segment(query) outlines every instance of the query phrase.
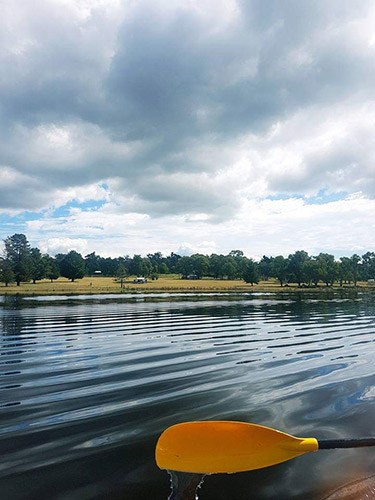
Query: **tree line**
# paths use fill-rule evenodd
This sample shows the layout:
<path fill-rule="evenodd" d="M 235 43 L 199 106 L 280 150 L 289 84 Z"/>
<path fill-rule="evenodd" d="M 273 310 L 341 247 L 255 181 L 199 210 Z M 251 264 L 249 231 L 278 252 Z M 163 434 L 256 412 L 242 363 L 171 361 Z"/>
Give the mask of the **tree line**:
<path fill-rule="evenodd" d="M 375 279 L 375 252 L 368 252 L 361 256 L 355 254 L 350 257 L 341 257 L 338 261 L 332 254 L 322 253 L 314 257 L 302 250 L 297 251 L 287 257 L 281 256 L 272 257 L 264 256 L 257 262 L 245 256 L 241 250 L 233 250 L 227 255 L 212 254 L 210 255 L 196 254 L 189 256 L 181 256 L 173 252 L 168 256 L 164 256 L 159 252 L 148 254 L 145 258 L 140 255 L 115 257 L 102 257 L 93 252 L 84 257 L 79 253 L 73 250 L 65 254 L 60 253 L 53 257 L 47 254 L 42 254 L 38 248 L 32 247 L 24 234 L 15 234 L 4 239 L 4 251 L 0 259 L 0 282 L 7 284 L 14 282 L 19 286 L 21 282 L 49 279 L 52 281 L 61 276 L 73 281 L 80 278 L 97 274 L 110 277 L 116 277 L 122 282 L 128 276 L 142 276 L 157 279 L 160 274 L 178 273 L 183 277 L 193 278 L 211 277 L 217 279 L 242 279 L 251 284 L 258 283 L 260 279 L 267 280 L 271 278 L 277 279 L 282 287 L 294 282 L 301 286 L 317 286 L 320 281 L 331 287 L 337 281 L 341 286 L 345 283 L 356 285 L 359 280 Z"/>

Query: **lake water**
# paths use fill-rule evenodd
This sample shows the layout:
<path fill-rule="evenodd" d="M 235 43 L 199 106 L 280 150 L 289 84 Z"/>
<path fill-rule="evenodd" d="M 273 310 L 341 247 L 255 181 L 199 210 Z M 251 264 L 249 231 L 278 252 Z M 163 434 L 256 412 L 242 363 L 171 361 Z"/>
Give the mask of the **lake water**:
<path fill-rule="evenodd" d="M 181 421 L 203 419 L 232 419 L 264 424 L 296 435 L 323 438 L 375 436 L 375 299 L 374 295 L 284 294 L 232 294 L 218 295 L 206 293 L 198 296 L 191 294 L 12 298 L 0 298 L 0 451 L 0 496 L 1 500 L 42 499 L 76 500 L 89 499 L 166 500 L 169 492 L 168 474 L 154 464 L 154 449 L 158 436 L 167 427 Z M 322 498 L 332 490 L 351 480 L 372 475 L 375 470 L 375 449 L 319 451 L 267 469 L 239 474 L 207 477 L 200 492 L 200 500 L 283 499 Z"/>

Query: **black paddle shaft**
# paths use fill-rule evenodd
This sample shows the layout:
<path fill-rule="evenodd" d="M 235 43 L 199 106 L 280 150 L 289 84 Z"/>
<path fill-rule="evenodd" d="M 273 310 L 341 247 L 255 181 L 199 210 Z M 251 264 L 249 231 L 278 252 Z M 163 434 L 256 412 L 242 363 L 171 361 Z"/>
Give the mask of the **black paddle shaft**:
<path fill-rule="evenodd" d="M 362 438 L 360 439 L 344 439 L 322 440 L 318 440 L 319 449 L 327 449 L 348 448 L 353 448 L 362 447 L 375 446 L 375 438 Z"/>

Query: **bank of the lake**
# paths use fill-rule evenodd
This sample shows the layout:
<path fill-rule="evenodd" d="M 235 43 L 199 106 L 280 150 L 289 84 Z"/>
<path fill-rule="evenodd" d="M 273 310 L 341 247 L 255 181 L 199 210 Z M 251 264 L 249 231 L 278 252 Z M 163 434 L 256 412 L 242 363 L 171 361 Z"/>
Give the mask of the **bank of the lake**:
<path fill-rule="evenodd" d="M 58 295 L 75 294 L 79 295 L 104 294 L 112 294 L 132 292 L 203 292 L 207 291 L 222 292 L 288 292 L 340 290 L 364 290 L 375 291 L 375 287 L 369 287 L 366 282 L 359 282 L 356 287 L 345 285 L 341 287 L 337 284 L 333 287 L 326 287 L 322 282 L 318 288 L 298 287 L 297 283 L 281 287 L 277 280 L 273 279 L 262 281 L 252 286 L 241 280 L 224 280 L 208 278 L 197 280 L 180 279 L 179 275 L 169 275 L 160 275 L 158 280 L 150 280 L 145 284 L 133 284 L 134 277 L 130 277 L 125 280 L 122 288 L 118 279 L 111 277 L 86 277 L 72 282 L 65 278 L 60 278 L 51 282 L 47 280 L 40 280 L 35 283 L 29 282 L 16 286 L 15 282 L 6 287 L 4 284 L 0 285 L 0 295 L 10 294 L 31 295 Z"/>

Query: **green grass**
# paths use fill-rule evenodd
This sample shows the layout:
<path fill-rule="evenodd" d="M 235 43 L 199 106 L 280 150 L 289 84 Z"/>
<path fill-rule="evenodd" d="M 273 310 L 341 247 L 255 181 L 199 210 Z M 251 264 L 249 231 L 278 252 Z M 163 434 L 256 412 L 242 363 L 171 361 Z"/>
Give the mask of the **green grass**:
<path fill-rule="evenodd" d="M 279 283 L 275 280 L 262 281 L 257 285 L 252 286 L 241 280 L 218 280 L 207 278 L 199 280 L 181 280 L 178 275 L 171 275 L 161 275 L 158 280 L 153 281 L 151 280 L 146 284 L 133 284 L 133 277 L 127 278 L 123 286 L 123 292 L 163 292 L 173 291 L 188 292 L 215 291 L 220 292 L 265 291 L 275 291 L 282 292 L 306 290 L 299 288 L 295 283 L 286 287 L 280 287 Z M 13 283 L 6 288 L 4 284 L 0 285 L 0 294 L 50 295 L 67 294 L 90 294 L 121 293 L 120 283 L 116 279 L 108 277 L 85 277 L 85 278 L 72 282 L 64 278 L 60 278 L 51 283 L 48 279 L 39 281 L 35 284 L 31 282 L 23 283 L 18 287 Z M 361 287 L 370 289 L 364 281 L 358 284 Z M 318 290 L 327 290 L 322 283 Z M 340 289 L 339 285 L 335 285 L 334 289 Z M 315 287 L 307 290 L 316 290 Z"/>

